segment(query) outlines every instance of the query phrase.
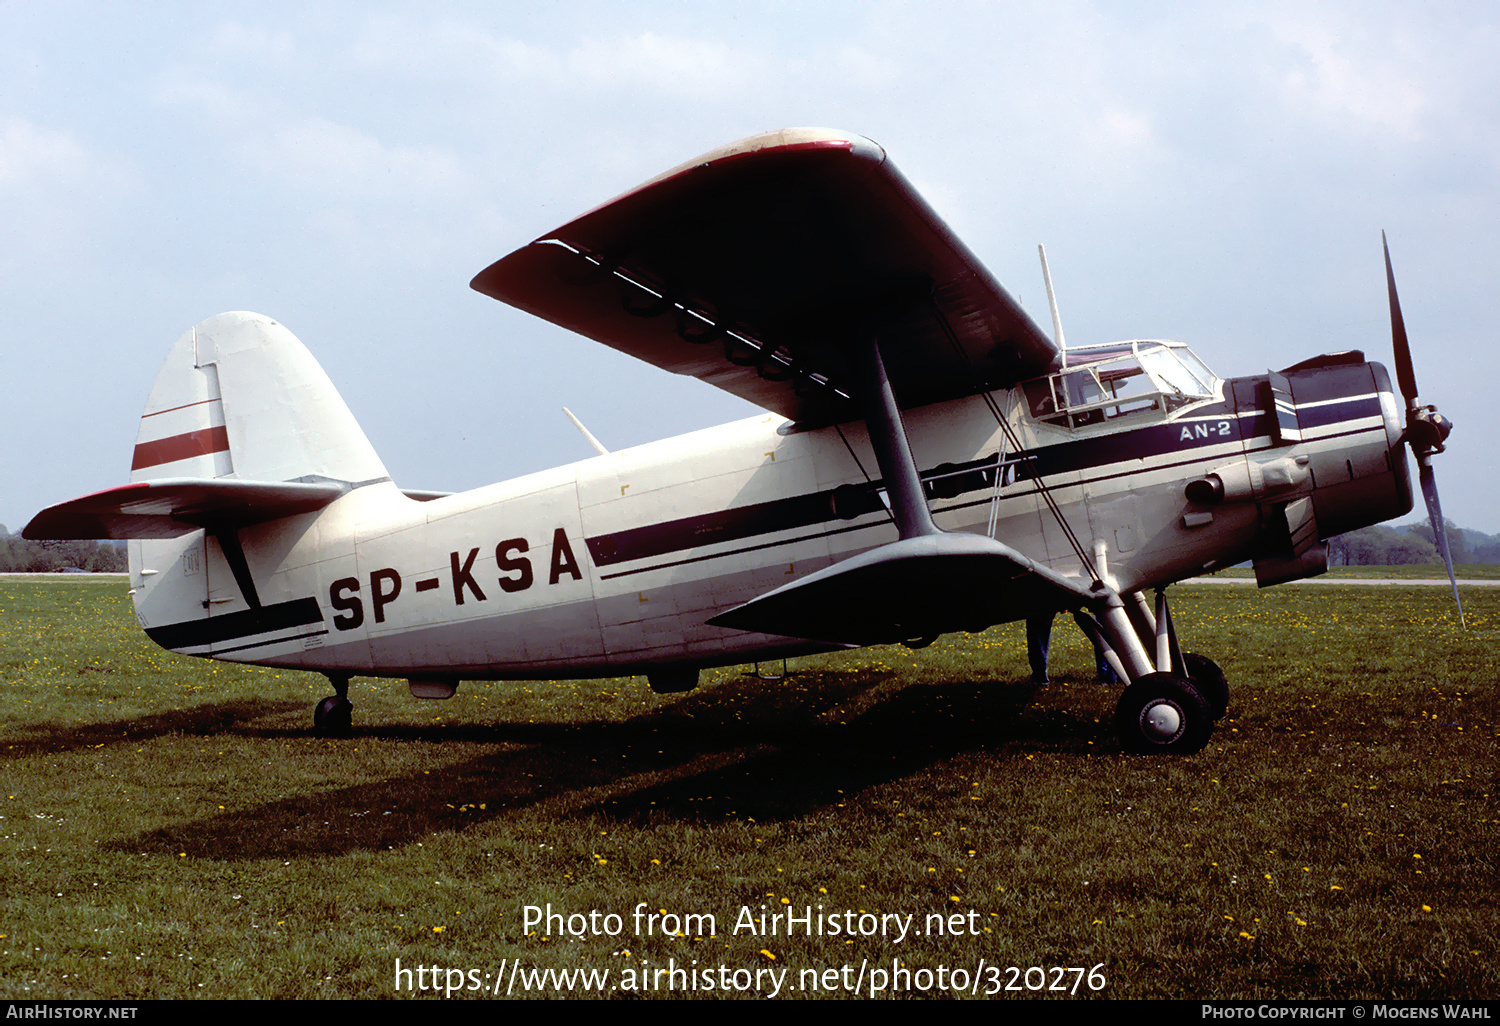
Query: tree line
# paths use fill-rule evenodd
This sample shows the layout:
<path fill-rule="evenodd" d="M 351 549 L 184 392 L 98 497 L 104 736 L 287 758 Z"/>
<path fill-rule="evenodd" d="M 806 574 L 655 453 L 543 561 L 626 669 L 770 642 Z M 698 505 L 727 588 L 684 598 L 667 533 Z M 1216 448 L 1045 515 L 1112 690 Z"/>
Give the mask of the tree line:
<path fill-rule="evenodd" d="M 1401 527 L 1374 526 L 1329 539 L 1329 565 L 1377 565 L 1436 564 L 1442 561 L 1434 542 L 1434 535 L 1429 524 L 1424 522 Z M 1451 521 L 1445 521 L 1444 527 L 1451 555 L 1455 564 L 1500 564 L 1500 537 L 1460 528 Z"/>
<path fill-rule="evenodd" d="M 32 541 L 10 533 L 0 524 L 0 572 L 52 573 L 71 569 L 95 572 L 124 572 L 128 569 L 125 543 L 112 541 Z"/>

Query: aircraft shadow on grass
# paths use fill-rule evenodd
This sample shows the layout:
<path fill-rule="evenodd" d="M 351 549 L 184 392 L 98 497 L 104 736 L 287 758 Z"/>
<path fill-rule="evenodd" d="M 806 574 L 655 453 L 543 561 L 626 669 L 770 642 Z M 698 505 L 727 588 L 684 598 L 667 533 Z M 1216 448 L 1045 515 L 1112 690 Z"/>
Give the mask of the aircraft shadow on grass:
<path fill-rule="evenodd" d="M 242 699 L 200 705 L 185 709 L 176 709 L 135 718 L 90 724 L 38 724 L 29 726 L 0 750 L 0 759 L 15 759 L 116 745 L 137 744 L 172 734 L 215 735 L 234 732 L 247 721 L 304 711 L 304 703 L 263 699 Z"/>
<path fill-rule="evenodd" d="M 963 683 L 905 686 L 841 722 L 827 714 L 884 682 L 891 675 L 820 674 L 799 690 L 764 688 L 737 703 L 734 683 L 622 723 L 500 724 L 488 727 L 368 728 L 352 739 L 465 741 L 496 744 L 504 749 L 471 760 L 319 793 L 306 793 L 183 823 L 108 843 L 107 848 L 234 861 L 389 850 L 442 832 L 463 830 L 545 803 L 559 820 L 597 816 L 631 823 L 710 822 L 752 817 L 761 822 L 792 818 L 833 806 L 868 787 L 894 781 L 966 751 L 1002 750 L 1024 739 L 1027 750 L 1084 750 L 1100 726 L 1072 710 L 1028 710 L 1033 686 Z"/>

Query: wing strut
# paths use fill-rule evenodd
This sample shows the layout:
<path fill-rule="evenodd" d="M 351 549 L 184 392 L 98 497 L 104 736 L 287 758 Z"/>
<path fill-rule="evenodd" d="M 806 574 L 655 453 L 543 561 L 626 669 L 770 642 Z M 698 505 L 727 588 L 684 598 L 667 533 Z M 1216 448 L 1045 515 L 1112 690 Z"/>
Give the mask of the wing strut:
<path fill-rule="evenodd" d="M 880 351 L 878 334 L 868 329 L 855 347 L 854 357 L 859 381 L 859 395 L 869 435 L 887 491 L 901 540 L 943 533 L 933 521 Z"/>
<path fill-rule="evenodd" d="M 228 523 L 221 523 L 214 526 L 211 530 L 212 535 L 218 543 L 247 604 L 252 609 L 261 609 L 261 604 L 236 527 Z"/>
<path fill-rule="evenodd" d="M 900 538 L 827 567 L 708 620 L 708 625 L 838 643 L 871 644 L 930 637 L 954 630 L 981 630 L 994 623 L 1018 619 L 1037 608 L 1067 608 L 1095 598 L 1091 593 L 993 538 L 942 530 L 934 523 L 884 365 L 878 332 L 866 328 L 848 350 L 871 444 L 874 448 Z"/>

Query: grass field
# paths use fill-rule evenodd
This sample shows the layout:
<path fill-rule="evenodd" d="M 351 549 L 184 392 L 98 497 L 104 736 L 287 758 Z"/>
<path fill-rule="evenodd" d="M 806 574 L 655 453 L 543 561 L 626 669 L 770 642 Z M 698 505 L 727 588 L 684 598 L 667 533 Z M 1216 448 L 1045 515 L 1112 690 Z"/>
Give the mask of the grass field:
<path fill-rule="evenodd" d="M 1231 709 L 1205 753 L 1180 759 L 1124 757 L 1108 726 L 1116 693 L 1089 682 L 1090 650 L 1059 619 L 1052 686 L 1028 686 L 1020 625 L 945 637 L 926 651 L 880 648 L 798 660 L 785 682 L 714 671 L 692 695 L 655 697 L 641 680 L 465 685 L 451 702 L 415 702 L 400 682 L 354 681 L 355 733 L 343 741 L 310 738 L 311 705 L 330 691 L 322 677 L 181 658 L 153 647 L 137 629 L 120 581 L 0 579 L 0 990 L 5 998 L 390 997 L 437 982 L 458 996 L 592 994 L 588 979 L 531 976 L 539 970 L 609 972 L 601 993 L 666 995 L 663 968 L 692 968 L 700 997 L 727 987 L 790 996 L 868 994 L 879 970 L 894 997 L 962 991 L 1040 997 L 1039 983 L 1113 998 L 1492 998 L 1500 994 L 1496 857 L 1497 593 L 1475 587 L 1464 595 L 1471 631 L 1460 633 L 1442 588 L 1174 588 L 1174 615 L 1188 647 L 1219 659 L 1231 681 Z M 768 936 L 735 928 L 739 915 L 815 912 L 912 918 L 908 935 Z M 550 905 L 585 934 L 570 937 L 566 920 L 523 931 L 523 907 Z"/>
<path fill-rule="evenodd" d="M 1447 581 L 1447 571 L 1443 564 L 1407 564 L 1384 566 L 1332 566 L 1319 579 L 1365 580 L 1370 579 L 1433 580 Z M 1459 564 L 1454 567 L 1457 580 L 1494 580 L 1500 577 L 1500 564 Z M 1254 570 L 1247 566 L 1232 568 L 1217 572 L 1214 576 L 1254 578 Z"/>

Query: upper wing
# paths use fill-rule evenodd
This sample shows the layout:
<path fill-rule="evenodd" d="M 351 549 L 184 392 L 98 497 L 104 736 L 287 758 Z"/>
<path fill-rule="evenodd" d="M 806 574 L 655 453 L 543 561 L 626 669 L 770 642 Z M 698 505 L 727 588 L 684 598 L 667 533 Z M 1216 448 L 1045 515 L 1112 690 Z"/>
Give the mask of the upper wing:
<path fill-rule="evenodd" d="M 899 405 L 912 407 L 1002 387 L 1047 371 L 1059 350 L 922 199 L 873 141 L 823 129 L 795 129 L 756 136 L 709 153 L 618 197 L 491 265 L 470 283 L 477 290 L 663 368 L 697 377 L 801 423 L 830 423 L 855 416 L 846 346 L 861 332 L 876 331 Z"/>

